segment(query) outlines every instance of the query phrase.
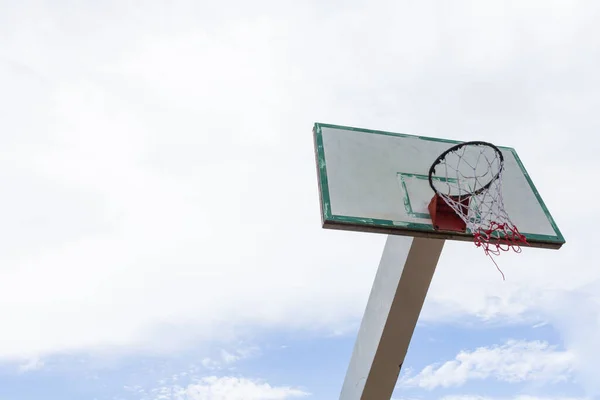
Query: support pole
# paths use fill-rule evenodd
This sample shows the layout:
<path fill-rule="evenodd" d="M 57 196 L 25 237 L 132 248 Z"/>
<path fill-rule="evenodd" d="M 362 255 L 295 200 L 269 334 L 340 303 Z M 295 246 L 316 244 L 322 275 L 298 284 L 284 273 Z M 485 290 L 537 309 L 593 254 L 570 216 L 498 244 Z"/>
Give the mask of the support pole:
<path fill-rule="evenodd" d="M 339 400 L 390 400 L 395 386 L 440 255 L 445 241 L 440 239 L 417 238 L 389 235 L 387 240 L 361 324 L 351 359 L 343 385 Z"/>

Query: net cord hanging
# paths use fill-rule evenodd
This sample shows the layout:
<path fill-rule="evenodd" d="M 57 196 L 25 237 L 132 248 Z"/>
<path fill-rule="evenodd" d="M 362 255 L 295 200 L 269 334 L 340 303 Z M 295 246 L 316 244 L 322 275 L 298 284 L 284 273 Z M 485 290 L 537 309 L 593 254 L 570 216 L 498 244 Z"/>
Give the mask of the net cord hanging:
<path fill-rule="evenodd" d="M 492 144 L 485 142 L 465 142 L 449 149 L 440 155 L 431 167 L 429 174 L 429 183 L 432 188 L 465 223 L 468 231 L 473 234 L 475 245 L 482 248 L 498 267 L 492 256 L 497 256 L 503 251 L 513 250 L 517 253 L 521 252 L 521 245 L 527 245 L 526 238 L 510 219 L 505 209 L 502 194 L 502 174 L 504 170 L 504 157 L 498 148 Z"/>

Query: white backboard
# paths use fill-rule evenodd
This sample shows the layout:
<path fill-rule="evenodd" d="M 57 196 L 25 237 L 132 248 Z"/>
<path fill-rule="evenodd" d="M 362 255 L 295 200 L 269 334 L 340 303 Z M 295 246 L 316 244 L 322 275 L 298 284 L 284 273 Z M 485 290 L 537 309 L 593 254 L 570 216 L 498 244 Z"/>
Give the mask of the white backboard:
<path fill-rule="evenodd" d="M 323 227 L 328 228 L 460 240 L 472 240 L 472 235 L 465 233 L 447 232 L 434 230 L 427 207 L 434 193 L 428 183 L 428 171 L 435 159 L 446 150 L 459 142 L 449 140 L 316 123 L 313 129 L 321 200 L 321 211 Z M 514 149 L 498 146 L 505 158 L 502 190 L 505 208 L 512 221 L 525 236 L 532 247 L 560 248 L 565 241 Z"/>

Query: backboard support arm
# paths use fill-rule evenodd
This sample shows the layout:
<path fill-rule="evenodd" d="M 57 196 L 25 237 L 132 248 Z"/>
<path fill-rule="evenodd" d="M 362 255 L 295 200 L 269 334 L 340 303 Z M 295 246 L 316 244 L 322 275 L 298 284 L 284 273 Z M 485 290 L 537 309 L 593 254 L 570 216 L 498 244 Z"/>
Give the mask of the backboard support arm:
<path fill-rule="evenodd" d="M 389 235 L 386 243 L 358 334 L 339 400 L 390 400 L 409 346 L 412 336 L 444 244 L 445 240 Z"/>

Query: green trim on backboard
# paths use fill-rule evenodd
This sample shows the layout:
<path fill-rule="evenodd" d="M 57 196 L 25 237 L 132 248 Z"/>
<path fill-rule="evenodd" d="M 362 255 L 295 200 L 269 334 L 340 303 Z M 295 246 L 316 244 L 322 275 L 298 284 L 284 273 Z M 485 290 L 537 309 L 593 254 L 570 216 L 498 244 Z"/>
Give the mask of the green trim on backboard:
<path fill-rule="evenodd" d="M 324 152 L 321 125 L 317 123 L 314 127 L 315 145 L 317 157 L 317 166 L 319 174 L 320 189 L 320 193 L 322 200 L 322 217 L 324 221 L 332 219 L 331 207 L 327 174 L 325 156 Z"/>
<path fill-rule="evenodd" d="M 378 219 L 373 219 L 333 215 L 329 221 L 357 225 L 374 226 L 393 228 L 404 228 L 408 230 L 428 232 L 431 233 L 440 233 L 432 228 L 431 224 L 409 223 L 396 222 L 388 220 Z M 527 237 L 528 241 L 535 242 L 560 243 L 565 243 L 556 240 L 556 236 L 536 234 L 522 233 Z M 451 232 L 452 236 L 472 237 L 472 234 L 468 233 L 461 233 Z"/>
<path fill-rule="evenodd" d="M 319 126 L 319 132 L 321 132 L 321 128 L 327 128 L 360 132 L 365 133 L 379 134 L 382 135 L 399 137 L 416 138 L 423 140 L 446 143 L 453 144 L 458 144 L 463 142 L 461 141 L 447 139 L 435 138 L 417 135 L 384 131 L 352 127 L 322 123 L 315 123 L 315 127 Z M 496 146 L 501 149 L 510 150 L 514 153 L 515 152 L 513 148 L 501 146 Z"/>
<path fill-rule="evenodd" d="M 531 178 L 524 166 L 518 155 L 514 149 L 510 149 L 517 163 L 521 169 L 525 177 L 541 207 L 549 221 L 556 234 L 558 239 L 557 242 L 565 244 L 565 240 L 562 234 L 549 211 L 547 207 L 542 199 Z"/>
<path fill-rule="evenodd" d="M 400 137 L 409 137 L 457 145 L 460 141 L 427 137 L 423 136 L 344 126 L 321 123 L 315 123 L 313 129 L 315 145 L 317 167 L 319 178 L 319 188 L 321 199 L 323 224 L 345 225 L 357 227 L 361 226 L 376 231 L 385 231 L 390 233 L 396 229 L 402 231 L 422 232 L 424 234 L 442 234 L 438 231 L 434 230 L 431 224 L 402 222 L 380 219 L 374 219 L 336 215 L 332 214 L 325 155 L 323 144 L 322 128 L 327 128 Z M 514 149 L 510 147 L 498 146 L 498 148 L 511 152 L 520 168 L 553 229 L 557 236 L 533 234 L 522 232 L 530 243 L 537 243 L 548 244 L 557 248 L 566 242 L 563 236 L 534 185 L 522 162 Z M 428 218 L 430 214 L 418 213 L 413 213 L 410 201 L 405 198 L 404 205 L 417 218 Z M 468 238 L 473 236 L 468 233 L 458 233 L 452 232 L 451 237 L 456 238 Z M 412 175 L 399 173 L 399 175 Z"/>

